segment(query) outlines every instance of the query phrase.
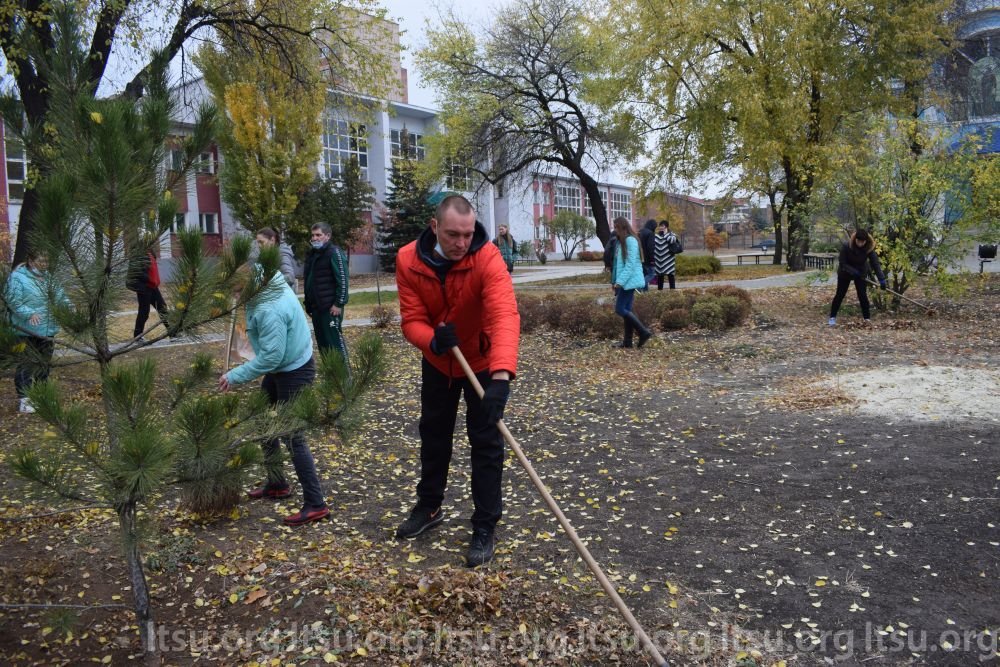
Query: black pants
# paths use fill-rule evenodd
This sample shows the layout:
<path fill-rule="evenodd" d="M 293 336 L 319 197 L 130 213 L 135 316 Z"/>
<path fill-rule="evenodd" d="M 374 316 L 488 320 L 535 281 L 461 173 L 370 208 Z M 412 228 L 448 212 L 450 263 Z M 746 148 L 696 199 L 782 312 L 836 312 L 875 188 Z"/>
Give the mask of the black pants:
<path fill-rule="evenodd" d="M 664 276 L 667 275 L 669 282 L 669 289 L 673 290 L 676 289 L 675 277 L 674 273 L 665 274 L 657 274 L 656 280 L 658 289 L 662 291 L 664 283 Z"/>
<path fill-rule="evenodd" d="M 22 358 L 17 365 L 14 378 L 16 392 L 19 398 L 24 398 L 26 389 L 35 382 L 48 380 L 54 348 L 54 341 L 34 336 L 25 336 L 20 338 L 20 342 L 25 343 L 26 347 Z"/>
<path fill-rule="evenodd" d="M 150 313 L 150 306 L 155 307 L 162 321 L 166 321 L 167 308 L 160 290 L 157 288 L 146 287 L 136 292 L 138 304 L 138 310 L 135 322 L 133 337 L 137 337 L 143 333 Z"/>
<path fill-rule="evenodd" d="M 482 527 L 492 530 L 502 514 L 502 493 L 501 489 L 504 454 L 503 440 L 495 424 L 490 424 L 481 410 L 481 401 L 474 389 L 465 378 L 449 378 L 422 359 L 421 414 L 419 429 L 421 440 L 421 478 L 417 486 L 418 507 L 435 510 L 442 505 L 453 448 L 453 439 L 459 400 L 463 392 L 467 408 L 466 423 L 471 452 L 471 481 L 474 510 L 472 517 L 473 527 Z M 489 380 L 489 372 L 476 374 L 481 384 L 486 385 Z"/>
<path fill-rule="evenodd" d="M 303 434 L 299 431 L 291 435 L 288 444 L 291 455 L 291 460 L 302 489 L 304 502 L 303 507 L 306 511 L 321 509 L 326 506 L 313 457 Z M 297 369 L 285 372 L 265 374 L 261 387 L 272 405 L 289 401 L 302 389 L 314 382 L 315 374 L 315 360 L 311 359 Z M 272 439 L 263 444 L 267 474 L 267 488 L 286 488 L 288 485 L 281 468 L 279 439 Z"/>
<path fill-rule="evenodd" d="M 870 319 L 870 305 L 867 294 L 867 284 L 863 276 L 852 276 L 842 272 L 838 272 L 836 293 L 831 308 L 830 317 L 835 318 L 849 287 L 851 282 L 854 282 L 859 301 L 864 319 Z"/>

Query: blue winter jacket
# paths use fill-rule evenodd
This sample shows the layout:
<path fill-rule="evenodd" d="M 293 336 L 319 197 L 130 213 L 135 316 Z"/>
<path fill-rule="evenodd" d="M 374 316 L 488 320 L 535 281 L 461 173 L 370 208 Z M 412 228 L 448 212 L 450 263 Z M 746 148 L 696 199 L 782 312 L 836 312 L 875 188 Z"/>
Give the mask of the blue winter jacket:
<path fill-rule="evenodd" d="M 53 337 L 59 330 L 59 326 L 51 315 L 49 308 L 49 276 L 47 272 L 37 273 L 30 269 L 26 264 L 22 264 L 10 274 L 7 287 L 7 300 L 11 310 L 11 322 L 17 329 L 17 335 L 24 336 Z M 52 296 L 58 301 L 68 306 L 70 304 L 61 287 L 54 286 Z M 30 318 L 37 313 L 41 319 L 38 324 L 30 324 Z"/>
<path fill-rule="evenodd" d="M 313 355 L 311 332 L 302 306 L 280 272 L 276 272 L 266 290 L 246 305 L 247 335 L 255 354 L 255 358 L 227 372 L 227 380 L 232 384 L 241 384 L 268 373 L 285 372 L 297 369 L 307 362 Z"/>
<path fill-rule="evenodd" d="M 616 248 L 614 256 L 613 284 L 619 285 L 624 289 L 640 289 L 646 285 L 640 256 L 639 243 L 633 236 L 626 237 L 627 259 L 623 259 L 620 247 Z"/>

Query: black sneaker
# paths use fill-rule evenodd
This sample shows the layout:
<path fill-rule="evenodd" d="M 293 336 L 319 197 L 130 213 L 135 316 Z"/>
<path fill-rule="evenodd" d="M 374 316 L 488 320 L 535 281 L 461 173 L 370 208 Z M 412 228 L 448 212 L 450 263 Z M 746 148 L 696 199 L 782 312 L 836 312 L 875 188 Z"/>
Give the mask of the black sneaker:
<path fill-rule="evenodd" d="M 416 507 L 411 512 L 409 518 L 402 522 L 397 529 L 395 535 L 397 539 L 412 538 L 417 536 L 442 522 L 444 518 L 441 508 L 432 511 L 421 507 Z"/>
<path fill-rule="evenodd" d="M 488 528 L 474 528 L 466 558 L 466 566 L 470 568 L 474 568 L 490 562 L 494 558 L 495 544 L 495 539 L 494 532 Z"/>

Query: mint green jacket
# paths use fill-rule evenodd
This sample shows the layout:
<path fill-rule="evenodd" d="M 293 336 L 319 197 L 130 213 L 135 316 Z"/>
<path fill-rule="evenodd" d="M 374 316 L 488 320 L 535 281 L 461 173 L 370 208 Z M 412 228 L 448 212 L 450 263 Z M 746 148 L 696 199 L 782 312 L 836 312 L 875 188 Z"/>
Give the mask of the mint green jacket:
<path fill-rule="evenodd" d="M 36 273 L 23 263 L 11 273 L 7 285 L 7 299 L 11 312 L 11 323 L 17 328 L 16 335 L 23 336 L 53 337 L 59 331 L 59 327 L 50 313 L 49 288 L 50 275 L 46 272 Z M 52 297 L 64 305 L 70 304 L 61 287 L 53 286 Z M 36 324 L 30 324 L 31 316 L 38 314 L 40 322 Z"/>
<path fill-rule="evenodd" d="M 311 332 L 302 306 L 280 272 L 276 272 L 266 290 L 246 305 L 247 335 L 255 354 L 255 358 L 227 372 L 227 381 L 232 384 L 241 384 L 268 373 L 285 372 L 297 369 L 311 359 L 313 355 Z"/>

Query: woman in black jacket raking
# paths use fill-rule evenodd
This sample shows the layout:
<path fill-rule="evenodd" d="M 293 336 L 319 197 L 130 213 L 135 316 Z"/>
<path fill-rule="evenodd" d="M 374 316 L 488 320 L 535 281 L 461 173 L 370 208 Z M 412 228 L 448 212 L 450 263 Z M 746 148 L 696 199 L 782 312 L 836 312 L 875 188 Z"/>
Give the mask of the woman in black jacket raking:
<path fill-rule="evenodd" d="M 829 326 L 835 326 L 837 314 L 851 282 L 854 282 L 865 323 L 870 321 L 870 305 L 867 294 L 867 284 L 866 280 L 870 266 L 877 276 L 881 288 L 886 289 L 887 283 L 877 255 L 874 250 L 874 241 L 866 230 L 861 229 L 856 231 L 840 250 L 836 293 L 830 310 Z"/>

